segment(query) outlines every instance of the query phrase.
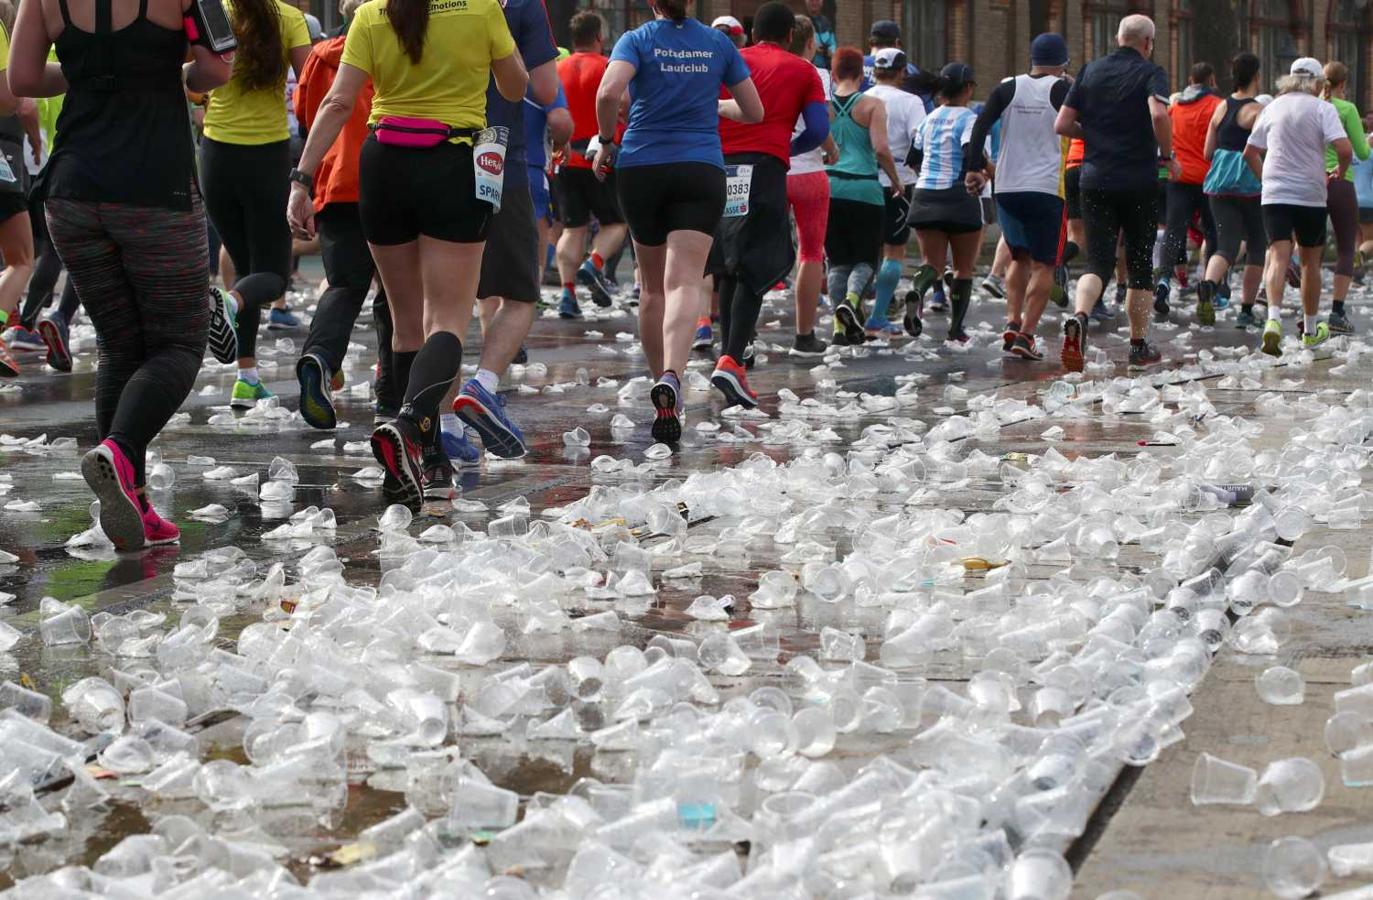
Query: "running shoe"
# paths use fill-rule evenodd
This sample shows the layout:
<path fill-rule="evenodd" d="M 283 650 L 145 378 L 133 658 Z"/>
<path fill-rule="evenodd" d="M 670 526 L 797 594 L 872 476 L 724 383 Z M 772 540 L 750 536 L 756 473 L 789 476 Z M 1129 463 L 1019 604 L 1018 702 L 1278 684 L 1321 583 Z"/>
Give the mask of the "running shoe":
<path fill-rule="evenodd" d="M 560 318 L 569 320 L 582 318 L 582 313 L 579 305 L 574 295 L 569 292 L 564 291 L 560 300 L 558 310 L 558 314 Z"/>
<path fill-rule="evenodd" d="M 931 298 L 930 311 L 940 313 L 947 312 L 948 308 L 948 303 L 946 293 L 942 287 L 936 285 Z"/>
<path fill-rule="evenodd" d="M 1329 330 L 1332 335 L 1347 335 L 1355 333 L 1355 329 L 1347 316 L 1343 313 L 1332 311 L 1328 318 L 1328 326 Z"/>
<path fill-rule="evenodd" d="M 1125 309 L 1128 299 L 1128 287 L 1124 284 L 1117 283 L 1116 288 L 1116 305 L 1117 309 Z"/>
<path fill-rule="evenodd" d="M 1020 333 L 1021 323 L 1017 322 L 1008 322 L 1003 330 L 1003 352 L 1007 353 L 1011 352 L 1016 338 Z"/>
<path fill-rule="evenodd" d="M 1295 289 L 1301 288 L 1301 269 L 1295 258 L 1289 258 L 1289 261 L 1286 273 L 1286 281 L 1289 286 Z"/>
<path fill-rule="evenodd" d="M 46 345 L 38 333 L 23 326 L 16 326 L 11 330 L 12 334 L 8 341 L 12 350 L 26 352 L 37 352 L 46 350 Z"/>
<path fill-rule="evenodd" d="M 668 372 L 651 388 L 650 397 L 655 409 L 655 418 L 651 430 L 654 440 L 660 443 L 674 444 L 680 441 L 682 432 L 683 402 L 679 380 L 675 374 Z"/>
<path fill-rule="evenodd" d="M 474 378 L 465 383 L 453 403 L 453 411 L 467 425 L 478 433 L 486 450 L 504 459 L 516 459 L 522 457 L 528 452 L 522 432 L 514 422 L 505 414 L 505 398 L 488 390 Z"/>
<path fill-rule="evenodd" d="M 822 357 L 828 348 L 827 344 L 816 337 L 813 331 L 803 335 L 799 334 L 795 335 L 793 345 L 789 352 L 791 356 L 806 358 Z"/>
<path fill-rule="evenodd" d="M 1061 350 L 1061 361 L 1064 368 L 1069 371 L 1081 372 L 1084 368 L 1085 362 L 1086 340 L 1086 324 L 1085 317 L 1079 313 L 1065 320 L 1064 325 L 1064 338 Z"/>
<path fill-rule="evenodd" d="M 894 323 L 887 319 L 877 320 L 870 316 L 864 326 L 865 336 L 868 340 L 876 340 L 886 338 L 903 336 L 905 332 L 903 327 Z"/>
<path fill-rule="evenodd" d="M 146 544 L 143 510 L 136 494 L 134 466 L 119 446 L 112 440 L 107 439 L 83 456 L 81 469 L 83 477 L 100 502 L 99 523 L 101 529 L 119 551 L 132 551 L 142 549 Z"/>
<path fill-rule="evenodd" d="M 728 355 L 720 355 L 710 383 L 723 394 L 729 405 L 735 405 L 750 409 L 758 406 L 758 395 L 749 387 L 744 367 Z"/>
<path fill-rule="evenodd" d="M 275 330 L 286 330 L 299 328 L 301 324 L 299 317 L 294 314 L 289 307 L 274 308 L 269 311 L 268 328 Z"/>
<path fill-rule="evenodd" d="M 906 333 L 913 337 L 920 337 L 923 331 L 923 295 L 918 290 L 911 290 L 905 295 L 903 325 Z"/>
<path fill-rule="evenodd" d="M 998 299 L 1006 299 L 1006 294 L 1003 278 L 990 274 L 982 281 L 981 286 L 984 291 L 991 296 Z"/>
<path fill-rule="evenodd" d="M 1128 368 L 1132 370 L 1139 370 L 1158 363 L 1162 361 L 1162 355 L 1158 348 L 1146 340 L 1139 344 L 1132 342 L 1129 357 Z"/>
<path fill-rule="evenodd" d="M 1216 321 L 1216 311 L 1213 301 L 1214 294 L 1209 282 L 1203 282 L 1198 291 L 1198 297 L 1196 311 L 1197 321 L 1203 326 L 1214 326 Z"/>
<path fill-rule="evenodd" d="M 374 456 L 386 473 L 387 479 L 382 487 L 387 498 L 417 509 L 424 495 L 420 443 L 413 433 L 415 426 L 404 419 L 398 419 L 394 422 L 378 425 L 371 436 L 371 448 Z"/>
<path fill-rule="evenodd" d="M 238 358 L 238 349 L 236 331 L 236 303 L 230 294 L 213 286 L 210 290 L 211 311 L 208 346 L 214 359 L 223 364 L 233 363 Z"/>
<path fill-rule="evenodd" d="M 399 415 L 399 406 L 389 404 L 378 401 L 374 405 L 374 425 L 380 424 L 394 420 Z"/>
<path fill-rule="evenodd" d="M 1069 273 L 1066 264 L 1062 264 L 1054 267 L 1053 272 L 1053 286 L 1060 290 L 1056 292 L 1052 292 L 1051 296 L 1056 295 L 1062 296 L 1063 300 L 1059 305 L 1066 305 L 1068 290 Z"/>
<path fill-rule="evenodd" d="M 1019 333 L 1015 338 L 1010 351 L 1014 356 L 1033 361 L 1039 361 L 1044 359 L 1044 353 L 1037 348 L 1034 336 L 1026 333 Z"/>
<path fill-rule="evenodd" d="M 471 466 L 479 463 L 481 454 L 479 449 L 468 439 L 465 428 L 459 428 L 458 432 L 451 432 L 445 429 L 441 429 L 440 436 L 440 446 L 450 461 L 455 460 L 462 466 Z"/>
<path fill-rule="evenodd" d="M 1270 356 L 1279 357 L 1281 353 L 1282 328 L 1279 320 L 1269 318 L 1265 324 L 1262 336 L 1261 351 Z"/>
<path fill-rule="evenodd" d="M 1244 329 L 1258 325 L 1259 321 L 1251 309 L 1241 309 L 1236 317 L 1235 324 L 1235 328 Z"/>
<path fill-rule="evenodd" d="M 325 378 L 326 366 L 323 360 L 316 354 L 310 353 L 302 356 L 297 362 L 296 373 L 300 389 L 299 412 L 308 425 L 319 430 L 333 430 L 337 425 L 337 416 L 332 397 L 332 386 L 329 380 Z"/>
<path fill-rule="evenodd" d="M 1304 349 L 1313 349 L 1327 342 L 1331 336 L 1331 330 L 1329 326 L 1326 322 L 1319 322 L 1317 326 L 1315 334 L 1303 334 L 1302 339 L 1302 345 Z"/>
<path fill-rule="evenodd" d="M 1170 313 L 1169 297 L 1171 292 L 1169 285 L 1165 282 L 1159 282 L 1154 289 L 1154 321 L 1161 323 L 1167 321 Z"/>
<path fill-rule="evenodd" d="M 162 518 L 149 503 L 142 512 L 142 521 L 146 546 L 156 546 L 177 543 L 180 537 L 179 528 L 174 524 Z"/>
<path fill-rule="evenodd" d="M 422 465 L 422 476 L 421 481 L 423 498 L 427 500 L 451 500 L 454 495 L 454 472 L 452 464 L 444 452 L 438 451 L 425 456 Z"/>
<path fill-rule="evenodd" d="M 47 347 L 46 363 L 56 371 L 67 373 L 72 371 L 72 361 L 69 345 L 69 326 L 60 312 L 54 312 L 41 318 L 38 324 L 38 332 Z"/>
<path fill-rule="evenodd" d="M 5 341 L 0 338 L 0 377 L 7 377 L 11 378 L 19 376 L 20 370 L 16 360 L 10 351 Z"/>
<path fill-rule="evenodd" d="M 1213 299 L 1213 303 L 1216 310 L 1219 311 L 1229 308 L 1231 304 L 1231 290 L 1228 281 L 1223 281 L 1217 285 Z"/>
<path fill-rule="evenodd" d="M 741 361 L 745 370 L 751 371 L 755 368 L 756 362 L 756 349 L 754 341 L 750 340 L 746 345 L 743 352 Z"/>
<path fill-rule="evenodd" d="M 591 260 L 587 258 L 576 271 L 576 280 L 590 291 L 594 303 L 599 307 L 609 307 L 613 301 L 613 288 L 612 284 L 605 274 L 593 264 Z"/>
<path fill-rule="evenodd" d="M 1089 315 L 1090 319 L 1100 322 L 1109 322 L 1114 320 L 1116 316 L 1116 311 L 1110 307 L 1107 306 L 1104 300 L 1104 296 L 1100 296 L 1096 301 Z"/>
<path fill-rule="evenodd" d="M 241 378 L 237 379 L 232 391 L 230 401 L 230 407 L 236 409 L 250 409 L 256 406 L 258 402 L 269 399 L 274 396 L 261 382 L 250 383 Z"/>
<path fill-rule="evenodd" d="M 837 305 L 835 313 L 835 322 L 851 345 L 861 345 L 865 339 L 861 316 L 861 301 L 857 294 L 849 293 L 845 299 Z"/>
<path fill-rule="evenodd" d="M 346 382 L 346 377 L 342 369 L 338 369 L 333 372 L 330 381 L 331 390 L 336 393 L 342 390 Z"/>
<path fill-rule="evenodd" d="M 692 349 L 696 351 L 707 351 L 711 349 L 713 344 L 713 330 L 709 318 L 702 318 L 698 320 L 692 346 Z"/>

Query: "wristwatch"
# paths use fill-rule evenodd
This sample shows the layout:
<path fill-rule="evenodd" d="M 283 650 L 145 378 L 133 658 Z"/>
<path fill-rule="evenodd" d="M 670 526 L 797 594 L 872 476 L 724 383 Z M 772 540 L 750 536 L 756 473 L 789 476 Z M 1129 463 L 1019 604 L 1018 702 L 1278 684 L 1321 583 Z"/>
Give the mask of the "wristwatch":
<path fill-rule="evenodd" d="M 288 174 L 288 179 L 305 187 L 308 193 L 313 193 L 313 176 L 293 167 Z"/>

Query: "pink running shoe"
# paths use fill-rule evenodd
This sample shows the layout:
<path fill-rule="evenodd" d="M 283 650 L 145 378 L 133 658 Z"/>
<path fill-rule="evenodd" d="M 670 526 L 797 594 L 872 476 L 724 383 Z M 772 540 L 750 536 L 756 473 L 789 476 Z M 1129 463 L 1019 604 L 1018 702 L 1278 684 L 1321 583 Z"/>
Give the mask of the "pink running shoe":
<path fill-rule="evenodd" d="M 146 545 L 155 546 L 178 543 L 180 535 L 179 527 L 161 517 L 150 503 L 142 515 L 142 521 Z"/>
<path fill-rule="evenodd" d="M 144 515 L 135 493 L 135 478 L 133 465 L 115 442 L 107 439 L 86 454 L 82 461 L 82 475 L 100 502 L 99 525 L 118 551 L 131 551 L 142 549 L 146 542 Z"/>

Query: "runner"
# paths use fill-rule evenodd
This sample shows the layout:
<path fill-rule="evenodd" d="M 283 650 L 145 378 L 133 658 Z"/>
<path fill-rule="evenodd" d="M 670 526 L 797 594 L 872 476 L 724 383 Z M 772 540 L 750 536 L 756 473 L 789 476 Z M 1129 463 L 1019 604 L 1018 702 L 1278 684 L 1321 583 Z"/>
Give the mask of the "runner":
<path fill-rule="evenodd" d="M 1004 79 L 992 93 L 976 121 L 969 144 L 968 191 L 980 190 L 990 177 L 982 149 L 994 122 L 1001 121 L 1003 130 L 995 170 L 995 195 L 1003 237 L 1012 256 L 1006 279 L 1008 317 L 1003 336 L 1003 351 L 1025 359 L 1040 360 L 1044 355 L 1036 347 L 1034 334 L 1054 283 L 1054 268 L 1059 260 L 1064 207 L 1062 197 L 1063 145 L 1053 126 L 1072 83 L 1065 75 L 1069 52 L 1063 36 L 1045 32 L 1032 41 L 1030 73 Z"/>
<path fill-rule="evenodd" d="M 1355 183 L 1359 208 L 1360 234 L 1360 246 L 1355 268 L 1354 283 L 1361 285 L 1365 283 L 1365 265 L 1369 257 L 1373 255 L 1373 157 L 1355 163 L 1350 167 L 1355 170 Z M 1365 113 L 1363 123 L 1366 134 L 1373 130 L 1373 113 Z"/>
<path fill-rule="evenodd" d="M 529 80 L 497 0 L 470 0 L 461 6 L 436 0 L 387 0 L 360 6 L 348 31 L 338 73 L 309 134 L 298 170 L 293 171 L 289 215 L 292 227 L 307 237 L 314 232 L 314 210 L 309 195 L 320 161 L 344 125 L 370 75 L 374 88 L 370 121 L 373 131 L 360 153 L 359 211 L 364 233 L 384 283 L 392 312 L 395 379 L 404 387 L 404 403 L 395 421 L 377 426 L 371 438 L 373 452 L 387 473 L 383 488 L 388 497 L 417 509 L 424 497 L 446 497 L 452 493 L 452 465 L 439 445 L 439 405 L 461 368 L 462 344 L 475 301 L 485 237 L 500 191 L 501 144 L 485 128 L 487 83 L 493 75 L 501 96 L 511 103 L 522 100 Z"/>
<path fill-rule="evenodd" d="M 36 107 L 32 100 L 15 98 L 8 84 L 0 84 L 0 169 L 0 251 L 5 267 L 0 274 L 0 332 L 5 331 L 6 322 L 18 312 L 25 286 L 33 269 L 34 251 L 33 230 L 28 212 L 28 173 L 23 160 L 24 128 L 17 113 L 23 110 L 36 121 Z M 20 368 L 4 339 L 0 339 L 0 377 L 17 377 Z M 25 349 L 43 349 L 42 339 L 26 330 L 19 331 L 20 324 L 18 320 L 10 335 L 17 348 L 29 344 Z M 0 55 L 0 66 L 8 61 L 9 25 L 0 22 L 5 53 Z"/>
<path fill-rule="evenodd" d="M 1159 162 L 1161 158 L 1172 177 L 1180 175 L 1180 166 L 1172 156 L 1170 120 L 1167 109 L 1167 76 L 1150 58 L 1154 47 L 1154 22 L 1144 15 L 1129 15 L 1119 25 L 1116 51 L 1085 66 L 1069 91 L 1055 125 L 1059 135 L 1086 140 L 1080 185 L 1088 245 L 1086 270 L 1076 283 L 1076 313 L 1065 322 L 1062 363 L 1069 371 L 1081 371 L 1085 361 L 1088 315 L 1101 295 L 1115 265 L 1118 241 L 1123 233 L 1129 291 L 1126 304 L 1130 325 L 1130 367 L 1143 367 L 1161 361 L 1161 353 L 1147 341 Z"/>
<path fill-rule="evenodd" d="M 738 19 L 730 15 L 718 16 L 711 24 L 711 27 L 725 34 L 737 48 L 743 48 L 746 42 L 746 36 L 744 27 Z"/>
<path fill-rule="evenodd" d="M 815 336 L 815 327 L 819 299 L 824 282 L 824 258 L 826 229 L 830 198 L 829 179 L 825 171 L 825 157 L 837 158 L 838 149 L 831 137 L 827 137 L 821 146 L 793 156 L 787 178 L 788 203 L 795 225 L 798 262 L 794 283 L 795 333 L 790 355 L 805 358 L 823 356 L 829 346 Z M 812 17 L 797 15 L 790 50 L 805 60 L 815 56 L 816 37 L 812 29 Z M 830 72 L 817 67 L 825 98 L 830 96 Z M 793 141 L 805 130 L 804 119 L 798 119 L 793 134 Z"/>
<path fill-rule="evenodd" d="M 291 272 L 291 235 L 282 213 L 288 197 L 288 173 L 291 169 L 289 131 L 284 100 L 288 66 L 298 77 L 312 46 L 302 11 L 279 0 L 238 0 L 225 6 L 241 40 L 234 59 L 234 79 L 210 95 L 201 146 L 200 175 L 207 210 L 231 260 L 236 278 L 231 291 L 237 311 L 238 377 L 231 394 L 230 406 L 243 410 L 273 396 L 261 380 L 256 364 L 256 342 L 262 309 L 284 295 Z"/>
<path fill-rule="evenodd" d="M 913 289 L 906 297 L 905 328 L 913 335 L 920 335 L 923 293 L 940 278 L 939 268 L 952 252 L 953 280 L 947 293 L 952 307 L 948 340 L 963 343 L 969 339 L 963 326 L 971 301 L 973 269 L 981 243 L 983 212 L 979 194 L 982 184 L 975 190 L 964 181 L 972 155 L 968 149 L 977 115 L 968 107 L 976 82 L 972 67 L 956 62 L 947 64 L 940 73 L 939 94 L 943 104 L 923 120 L 916 137 L 913 157 L 918 176 L 909 219 L 915 230 L 923 260 L 914 277 Z"/>
<path fill-rule="evenodd" d="M 556 66 L 574 124 L 571 148 L 556 180 L 557 200 L 564 231 L 557 244 L 557 263 L 563 288 L 559 309 L 561 318 L 580 318 L 581 312 L 576 296 L 577 281 L 587 287 L 596 306 L 607 307 L 612 303 L 613 287 L 605 277 L 605 263 L 625 244 L 626 228 L 617 196 L 615 170 L 609 170 L 604 180 L 594 177 L 588 142 L 597 134 L 597 92 L 609 62 L 604 54 L 604 22 L 597 14 L 586 10 L 574 16 L 570 25 L 574 52 Z M 593 215 L 600 226 L 585 260 L 589 225 Z"/>
<path fill-rule="evenodd" d="M 879 181 L 885 190 L 885 219 L 883 231 L 883 259 L 876 278 L 876 294 L 874 306 L 865 325 L 866 335 L 871 338 L 904 335 L 903 327 L 888 320 L 888 310 L 901 277 L 911 231 L 908 219 L 917 174 L 906 163 L 920 126 L 926 115 L 924 105 L 919 98 L 899 87 L 905 76 L 906 56 L 900 49 L 886 48 L 874 53 L 874 85 L 866 94 L 883 102 L 887 121 L 888 146 L 903 186 L 899 193 L 891 191 L 892 183 L 886 172 L 879 172 Z"/>
<path fill-rule="evenodd" d="M 1207 246 L 1214 247 L 1216 242 L 1214 220 L 1202 187 L 1210 164 L 1203 152 L 1210 122 L 1216 109 L 1224 104 L 1216 90 L 1214 69 L 1209 63 L 1199 62 L 1191 67 L 1188 86 L 1169 110 L 1173 143 L 1173 154 L 1181 169 L 1180 177 L 1165 184 L 1166 212 L 1166 229 L 1161 251 L 1161 265 L 1156 273 L 1154 308 L 1156 321 L 1166 321 L 1170 310 L 1171 282 L 1176 259 L 1185 259 L 1188 226 L 1199 212 Z M 1203 305 L 1199 302 L 1197 315 L 1200 324 L 1214 325 L 1214 307 L 1210 301 Z"/>
<path fill-rule="evenodd" d="M 1335 106 L 1319 99 L 1326 83 L 1320 61 L 1304 56 L 1293 63 L 1289 74 L 1278 81 L 1278 96 L 1263 111 L 1253 127 L 1243 156 L 1253 174 L 1262 181 L 1262 212 L 1269 243 L 1265 273 L 1269 318 L 1264 328 L 1261 350 L 1268 355 L 1280 356 L 1282 335 L 1280 315 L 1287 269 L 1293 255 L 1293 235 L 1301 251 L 1302 347 L 1316 347 L 1329 338 L 1329 324 L 1317 321 L 1320 289 L 1320 268 L 1326 240 L 1327 181 L 1344 178 L 1353 156 L 1353 147 Z M 1327 146 L 1333 146 L 1336 157 L 1335 168 L 1326 170 Z"/>
<path fill-rule="evenodd" d="M 754 44 L 741 52 L 766 113 L 759 124 L 741 124 L 721 117 L 719 129 L 729 188 L 725 213 L 716 229 L 707 271 L 719 276 L 721 340 L 722 351 L 710 380 L 732 406 L 757 407 L 757 396 L 748 385 L 744 365 L 745 348 L 751 344 L 765 293 L 789 274 L 795 260 L 788 219 L 787 176 L 791 155 L 815 149 L 829 136 L 829 123 L 823 86 L 814 66 L 788 52 L 796 17 L 785 3 L 772 0 L 757 9 L 753 25 Z M 793 139 L 792 130 L 799 117 L 806 123 L 801 135 Z"/>
<path fill-rule="evenodd" d="M 674 443 L 680 439 L 684 412 L 680 375 L 686 368 L 699 307 L 700 281 L 715 230 L 725 208 L 726 184 L 718 121 L 720 115 L 748 125 L 762 121 L 764 109 L 741 56 L 726 36 L 686 16 L 687 0 L 651 0 L 656 19 L 620 36 L 595 99 L 599 143 L 594 162 L 595 176 L 604 178 L 613 162 L 618 166 L 618 195 L 629 225 L 640 275 L 640 337 L 655 384 L 649 392 L 656 412 L 651 434 L 657 442 Z M 628 126 L 620 146 L 614 142 L 626 89 L 632 89 Z M 719 100 L 720 85 L 728 87 L 732 100 Z"/>
<path fill-rule="evenodd" d="M 1354 171 L 1348 170 L 1344 178 L 1329 182 L 1327 207 L 1330 223 L 1334 230 L 1337 254 L 1333 280 L 1332 311 L 1327 319 L 1331 334 L 1351 334 L 1355 331 L 1346 314 L 1345 304 L 1354 272 L 1354 260 L 1359 241 L 1359 218 L 1357 193 L 1354 182 Z M 1369 159 L 1370 149 L 1357 106 L 1345 99 L 1349 68 L 1340 61 L 1330 61 L 1323 67 L 1326 83 L 1325 97 L 1336 109 L 1357 160 Z M 1326 170 L 1334 170 L 1338 164 L 1333 148 L 1326 148 Z"/>
<path fill-rule="evenodd" d="M 538 231 L 539 250 L 537 257 L 540 280 L 551 263 L 552 243 L 561 234 L 553 235 L 555 226 L 560 229 L 553 200 L 549 169 L 551 161 L 562 157 L 573 132 L 573 123 L 560 81 L 554 102 L 539 105 L 533 98 L 532 89 L 526 96 L 523 107 L 525 136 L 527 145 L 528 176 Z M 516 354 L 515 363 L 522 363 L 521 354 Z"/>
<path fill-rule="evenodd" d="M 823 0 L 806 0 L 807 13 L 806 18 L 815 42 L 815 48 L 807 56 L 816 68 L 828 74 L 831 64 L 833 54 L 838 47 L 833 25 L 827 16 L 823 15 Z"/>
<path fill-rule="evenodd" d="M 34 192 L 44 200 L 50 233 L 96 329 L 100 356 L 95 397 L 99 444 L 82 459 L 82 474 L 100 501 L 99 525 L 118 551 L 178 541 L 179 529 L 154 511 L 145 493 L 145 450 L 190 393 L 205 351 L 211 312 L 206 296 L 208 270 L 204 215 L 196 180 L 191 127 L 183 86 L 202 92 L 227 82 L 231 67 L 205 46 L 191 45 L 189 66 L 181 0 L 143 0 L 134 14 L 115 17 L 110 4 L 101 0 L 24 3 L 19 15 L 7 87 L 29 97 L 66 94 L 54 150 Z M 46 62 L 55 43 L 59 64 Z M 0 57 L 9 59 L 8 41 Z"/>
<path fill-rule="evenodd" d="M 903 186 L 888 145 L 885 105 L 862 91 L 862 56 L 855 48 L 843 47 L 834 54 L 831 101 L 832 135 L 839 148 L 839 156 L 826 169 L 829 178 L 830 200 L 824 249 L 829 262 L 828 293 L 834 308 L 833 343 L 837 345 L 861 345 L 866 339 L 861 298 L 873 277 L 881 251 L 887 193 L 901 193 Z M 878 179 L 878 171 L 885 171 L 892 187 L 884 190 Z"/>
<path fill-rule="evenodd" d="M 374 87 L 366 80 L 347 121 L 315 171 L 314 211 L 328 288 L 320 298 L 295 370 L 300 389 L 299 412 L 312 428 L 333 429 L 338 422 L 333 400 L 335 374 L 340 372 L 356 319 L 375 279 L 376 268 L 364 238 L 359 210 L 359 156 L 367 137 Z M 314 125 L 320 106 L 338 73 L 345 46 L 345 35 L 316 43 L 303 67 L 295 95 L 295 113 L 307 129 Z M 389 317 L 376 311 L 386 309 L 385 289 L 379 287 L 373 305 L 378 341 L 379 368 L 388 373 L 391 367 Z M 377 386 L 378 406 L 399 408 L 392 383 L 380 378 Z M 338 11 L 350 25 L 363 0 L 341 0 Z"/>
<path fill-rule="evenodd" d="M 1208 197 L 1217 231 L 1216 251 L 1208 261 L 1205 276 L 1198 286 L 1198 321 L 1214 321 L 1214 299 L 1231 266 L 1237 261 L 1243 243 L 1246 262 L 1242 278 L 1241 307 L 1236 319 L 1236 327 L 1243 328 L 1258 324 L 1252 311 L 1261 281 L 1267 242 L 1260 201 L 1261 185 L 1242 158 L 1251 131 L 1264 106 L 1254 100 L 1261 83 L 1259 58 L 1251 53 L 1240 53 L 1231 60 L 1231 79 L 1235 90 L 1214 112 L 1209 124 L 1204 153 L 1210 165 L 1203 189 Z"/>

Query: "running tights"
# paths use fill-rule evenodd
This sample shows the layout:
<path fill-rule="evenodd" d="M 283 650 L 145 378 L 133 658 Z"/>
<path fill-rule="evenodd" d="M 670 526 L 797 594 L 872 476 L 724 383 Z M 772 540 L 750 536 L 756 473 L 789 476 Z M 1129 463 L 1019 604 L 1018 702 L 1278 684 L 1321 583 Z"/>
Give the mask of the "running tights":
<path fill-rule="evenodd" d="M 204 138 L 201 147 L 201 175 L 206 209 L 234 265 L 237 281 L 232 287 L 242 300 L 237 315 L 237 332 L 240 357 L 254 357 L 261 310 L 285 293 L 291 270 L 291 238 L 285 214 L 289 191 L 288 175 L 291 165 L 288 141 L 259 145 L 231 145 Z"/>
<path fill-rule="evenodd" d="M 744 350 L 753 337 L 766 292 L 750 293 L 745 283 L 732 276 L 721 276 L 719 298 L 722 352 L 738 362 L 742 362 Z"/>
<path fill-rule="evenodd" d="M 1155 239 L 1156 205 L 1157 190 L 1153 187 L 1140 191 L 1113 191 L 1085 188 L 1081 190 L 1084 222 L 1087 235 L 1087 273 L 1098 276 L 1104 286 L 1110 281 L 1115 270 L 1117 242 L 1123 232 L 1129 289 L 1146 290 L 1151 288 L 1153 246 Z"/>
<path fill-rule="evenodd" d="M 1200 184 L 1170 182 L 1166 184 L 1167 224 L 1161 255 L 1160 281 L 1171 281 L 1174 260 L 1184 259 L 1188 228 L 1194 215 L 1199 211 L 1206 247 L 1214 249 L 1216 245 L 1216 229 L 1210 206 Z"/>
<path fill-rule="evenodd" d="M 137 484 L 143 485 L 146 448 L 180 406 L 193 387 L 206 346 L 210 314 L 207 296 L 208 271 L 203 212 L 198 192 L 192 189 L 192 209 L 184 212 L 143 206 L 49 198 L 46 213 L 51 237 L 96 329 L 99 355 L 95 401 L 99 437 L 117 442 L 135 466 Z"/>
<path fill-rule="evenodd" d="M 416 425 L 419 431 L 422 445 L 427 453 L 436 449 L 440 433 L 439 405 L 460 371 L 462 354 L 461 340 L 451 332 L 440 331 L 431 334 L 409 363 L 408 381 L 400 416 Z M 396 354 L 398 358 L 408 354 Z"/>
<path fill-rule="evenodd" d="M 1267 240 L 1262 214 L 1260 198 L 1225 195 L 1215 195 L 1209 198 L 1217 228 L 1216 255 L 1222 257 L 1230 265 L 1234 265 L 1238 259 L 1241 242 L 1246 246 L 1246 265 L 1259 266 L 1264 265 Z"/>
<path fill-rule="evenodd" d="M 1328 184 L 1327 201 L 1328 214 L 1334 231 L 1337 253 L 1334 275 L 1348 277 L 1353 275 L 1355 254 L 1359 243 L 1358 202 L 1354 183 L 1346 179 L 1335 179 Z"/>
<path fill-rule="evenodd" d="M 355 322 L 374 280 L 375 265 L 362 232 L 357 203 L 339 203 L 328 205 L 316 215 L 322 259 L 329 286 L 321 297 L 302 352 L 318 354 L 331 372 L 341 368 Z M 384 294 L 379 286 L 379 305 L 385 306 Z"/>
<path fill-rule="evenodd" d="M 30 216 L 34 233 L 36 253 L 35 263 L 25 298 L 20 311 L 20 324 L 30 330 L 35 330 L 39 315 L 51 302 L 56 282 L 63 270 L 63 264 L 49 236 L 42 200 L 30 200 Z M 70 323 L 80 303 L 72 280 L 68 278 L 61 295 L 58 312 L 66 322 Z"/>

